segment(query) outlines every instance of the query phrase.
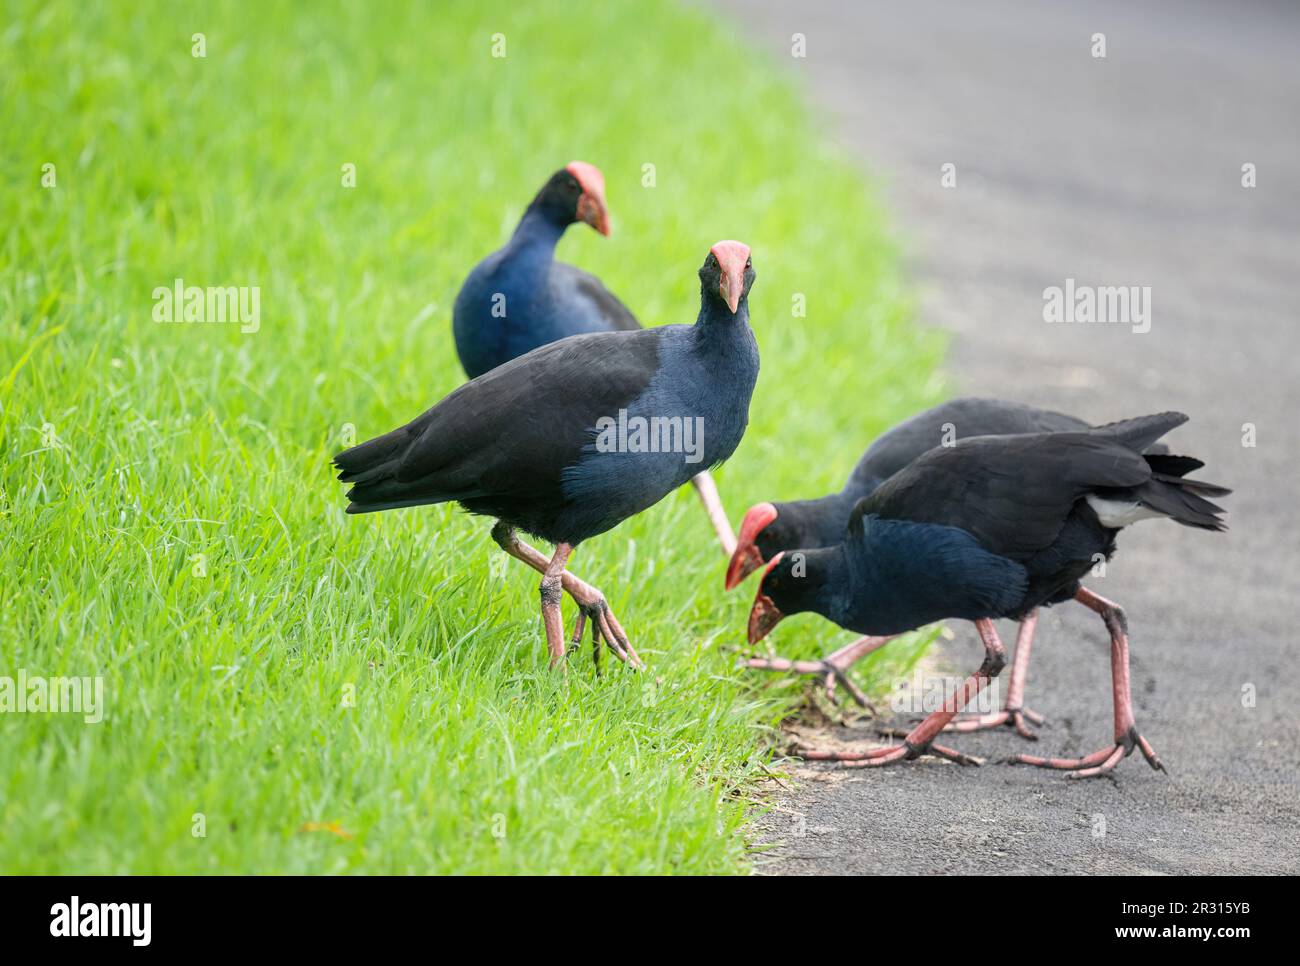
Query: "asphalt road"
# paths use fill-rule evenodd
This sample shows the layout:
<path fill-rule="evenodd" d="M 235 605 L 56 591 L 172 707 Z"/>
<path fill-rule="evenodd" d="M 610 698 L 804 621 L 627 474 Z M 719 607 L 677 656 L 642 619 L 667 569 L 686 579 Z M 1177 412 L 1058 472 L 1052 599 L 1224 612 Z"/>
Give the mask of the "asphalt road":
<path fill-rule="evenodd" d="M 1126 531 L 1106 576 L 1090 586 L 1126 606 L 1131 626 L 1135 710 L 1139 726 L 1172 771 L 1154 773 L 1138 755 L 1123 762 L 1114 781 L 1067 782 L 1057 773 L 992 764 L 976 769 L 929 760 L 865 772 L 802 764 L 763 825 L 769 840 L 781 843 L 763 871 L 788 874 L 998 872 L 1187 874 L 1300 871 L 1300 691 L 1297 687 L 1298 514 L 1300 375 L 1300 8 L 1288 3 L 814 3 L 716 1 L 739 31 L 804 78 L 842 143 L 882 185 L 921 301 L 920 318 L 953 334 L 949 371 L 954 391 L 998 395 L 1065 410 L 1096 422 L 1173 408 L 1193 416 L 1168 441 L 1207 462 L 1203 477 L 1231 486 L 1229 532 L 1220 536 L 1151 520 Z M 1035 749 L 1006 731 L 953 739 L 961 749 L 995 758 L 1019 751 L 1077 756 L 1111 744 L 1108 640 L 1098 619 L 1072 603 L 1044 614 L 1029 676 L 1028 703 L 1050 718 Z M 1069 278 L 1081 285 L 1151 286 L 1151 326 L 1046 323 L 1043 290 Z M 962 675 L 982 656 L 972 627 L 953 624 L 957 637 L 936 656 L 937 667 Z M 791 34 L 806 35 L 806 58 L 791 57 Z M 1256 165 L 1257 187 L 1241 186 L 1243 163 Z M 1092 57 L 1093 33 L 1106 34 L 1106 58 Z M 956 165 L 956 187 L 941 187 L 943 164 Z M 1254 426 L 1255 446 L 1243 446 L 1244 423 Z"/>

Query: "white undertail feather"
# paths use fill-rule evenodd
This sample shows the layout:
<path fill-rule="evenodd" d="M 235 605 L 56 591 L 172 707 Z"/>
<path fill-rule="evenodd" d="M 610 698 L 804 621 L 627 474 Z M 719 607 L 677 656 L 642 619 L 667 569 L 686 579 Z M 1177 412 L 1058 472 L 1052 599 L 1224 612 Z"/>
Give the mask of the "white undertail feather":
<path fill-rule="evenodd" d="M 1114 529 L 1119 529 L 1143 519 L 1162 517 L 1167 516 L 1135 501 L 1126 501 L 1107 499 L 1091 494 L 1084 497 L 1089 506 L 1093 509 L 1103 526 Z"/>

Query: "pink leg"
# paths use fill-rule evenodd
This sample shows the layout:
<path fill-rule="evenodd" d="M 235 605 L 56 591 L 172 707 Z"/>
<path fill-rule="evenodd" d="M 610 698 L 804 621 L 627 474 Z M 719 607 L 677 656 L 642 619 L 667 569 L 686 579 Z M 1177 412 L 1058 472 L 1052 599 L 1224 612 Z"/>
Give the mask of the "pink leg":
<path fill-rule="evenodd" d="M 730 558 L 735 551 L 737 540 L 721 502 L 715 482 L 707 470 L 693 477 L 692 482 L 704 507 L 725 555 Z"/>
<path fill-rule="evenodd" d="M 813 674 L 821 676 L 828 700 L 834 703 L 836 684 L 841 685 L 859 706 L 874 711 L 866 696 L 847 674 L 848 669 L 858 660 L 881 647 L 893 639 L 893 635 L 883 637 L 865 636 L 836 651 L 823 660 L 808 660 L 800 661 L 777 657 L 769 658 L 749 657 L 744 666 L 754 669 L 801 674 Z"/>
<path fill-rule="evenodd" d="M 933 740 L 957 714 L 958 710 L 976 697 L 1001 670 L 1005 663 L 1005 651 L 991 620 L 982 619 L 975 622 L 986 651 L 985 659 L 980 669 L 965 681 L 945 703 L 943 708 L 929 715 L 906 736 L 901 746 L 871 749 L 859 752 L 821 751 L 813 749 L 800 749 L 798 753 L 805 759 L 844 762 L 846 767 L 877 767 L 902 760 L 915 758 L 927 752 L 964 764 L 980 764 L 979 760 L 943 746 L 933 744 Z"/>
<path fill-rule="evenodd" d="M 550 657 L 551 668 L 562 665 L 565 653 L 564 632 L 561 610 L 562 589 L 561 576 L 573 548 L 568 543 L 559 543 L 546 569 L 540 586 L 541 606 Z"/>
<path fill-rule="evenodd" d="M 575 647 L 579 644 L 587 621 L 592 621 L 594 660 L 599 660 L 599 638 L 603 637 L 612 652 L 623 662 L 639 669 L 644 667 L 621 625 L 609 607 L 602 592 L 565 570 L 560 575 L 560 585 L 579 605 L 579 613 L 571 642 Z M 492 530 L 493 539 L 506 553 L 545 575 L 551 562 L 541 553 L 519 539 L 511 527 L 499 521 Z"/>
<path fill-rule="evenodd" d="M 1126 618 L 1120 606 L 1082 587 L 1076 595 L 1075 599 L 1101 616 L 1111 636 L 1111 665 L 1112 673 L 1115 743 L 1111 746 L 1078 759 L 1045 758 L 1023 755 L 1014 756 L 1010 762 L 1070 771 L 1069 778 L 1094 777 L 1111 773 L 1120 761 L 1138 747 L 1153 769 L 1164 771 L 1164 767 L 1149 744 L 1138 732 L 1132 710 L 1129 670 L 1129 650 Z"/>
<path fill-rule="evenodd" d="M 961 717 L 947 726 L 946 731 L 966 733 L 1003 726 L 1010 726 L 1022 737 L 1029 740 L 1037 740 L 1038 736 L 1028 726 L 1027 721 L 1037 725 L 1043 725 L 1045 718 L 1024 706 L 1024 692 L 1032 645 L 1039 613 L 1035 610 L 1026 615 L 1020 624 L 1008 685 L 1007 696 L 1002 711 Z"/>

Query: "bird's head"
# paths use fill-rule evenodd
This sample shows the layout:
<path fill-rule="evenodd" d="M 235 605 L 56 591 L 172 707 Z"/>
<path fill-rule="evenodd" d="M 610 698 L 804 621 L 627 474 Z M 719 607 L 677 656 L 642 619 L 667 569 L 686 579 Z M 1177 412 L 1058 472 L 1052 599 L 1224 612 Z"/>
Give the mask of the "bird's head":
<path fill-rule="evenodd" d="M 766 637 L 782 619 L 793 615 L 808 612 L 816 613 L 842 625 L 843 605 L 849 597 L 837 591 L 851 575 L 845 568 L 841 547 L 831 548 L 811 548 L 777 552 L 767 565 L 754 600 L 748 622 L 748 642 L 754 644 Z"/>
<path fill-rule="evenodd" d="M 786 557 L 785 552 L 778 552 L 767 566 L 752 606 L 748 622 L 747 639 L 750 644 L 756 644 L 768 635 L 789 611 L 782 606 L 793 594 L 795 577 L 792 572 L 792 561 Z"/>
<path fill-rule="evenodd" d="M 747 576 L 763 566 L 772 555 L 773 551 L 781 548 L 777 532 L 780 513 L 773 503 L 760 503 L 750 508 L 743 518 L 737 539 L 737 543 L 726 572 L 725 587 L 728 591 L 739 585 Z"/>
<path fill-rule="evenodd" d="M 560 225 L 583 222 L 607 237 L 611 231 L 605 195 L 605 184 L 602 172 L 596 166 L 580 161 L 573 161 L 550 178 L 535 200 L 534 205 L 543 209 L 551 220 Z"/>
<path fill-rule="evenodd" d="M 699 272 L 704 300 L 721 300 L 733 315 L 737 312 L 741 302 L 748 294 L 755 278 L 749 246 L 737 241 L 725 240 L 714 245 Z"/>

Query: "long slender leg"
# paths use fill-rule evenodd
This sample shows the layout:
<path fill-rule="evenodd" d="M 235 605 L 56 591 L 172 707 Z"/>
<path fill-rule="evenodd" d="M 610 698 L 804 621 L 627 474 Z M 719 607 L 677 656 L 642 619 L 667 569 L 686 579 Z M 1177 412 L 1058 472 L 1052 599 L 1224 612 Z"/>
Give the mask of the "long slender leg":
<path fill-rule="evenodd" d="M 703 471 L 692 478 L 692 482 L 704 507 L 725 555 L 730 558 L 736 549 L 737 540 L 721 502 L 715 482 L 708 471 Z"/>
<path fill-rule="evenodd" d="M 599 648 L 598 635 L 603 637 L 613 653 L 622 661 L 636 668 L 644 667 L 621 625 L 609 607 L 603 593 L 566 570 L 561 574 L 561 586 L 579 605 L 581 622 L 592 621 L 593 646 Z M 492 538 L 506 553 L 545 575 L 549 565 L 548 558 L 526 543 L 518 539 L 512 527 L 499 520 L 492 530 Z M 579 643 L 582 627 L 578 625 L 573 643 Z"/>
<path fill-rule="evenodd" d="M 751 657 L 746 659 L 744 666 L 754 669 L 801 674 L 821 675 L 828 699 L 834 704 L 836 684 L 843 686 L 857 704 L 867 709 L 874 710 L 863 692 L 848 676 L 847 671 L 857 661 L 892 640 L 896 634 L 883 637 L 865 636 L 834 652 L 823 660 L 794 660 L 778 657 L 767 658 Z"/>
<path fill-rule="evenodd" d="M 966 733 L 1003 726 L 1010 726 L 1022 737 L 1029 740 L 1037 740 L 1038 736 L 1027 726 L 1026 721 L 1042 726 L 1045 718 L 1024 706 L 1024 692 L 1032 645 L 1039 614 L 1035 609 L 1025 616 L 1020 624 L 1008 683 L 1007 696 L 1001 711 L 961 718 L 949 724 L 944 730 L 953 732 Z"/>
<path fill-rule="evenodd" d="M 1006 653 L 991 620 L 979 619 L 975 623 L 985 648 L 985 658 L 980 668 L 962 683 L 956 692 L 946 700 L 942 709 L 934 712 L 907 734 L 901 746 L 869 749 L 861 752 L 823 751 L 802 748 L 798 753 L 806 759 L 844 762 L 846 767 L 877 767 L 898 761 L 915 758 L 928 752 L 964 764 L 979 764 L 979 759 L 933 743 L 934 739 L 955 716 L 958 710 L 976 697 L 1002 669 L 1006 660 Z"/>
<path fill-rule="evenodd" d="M 565 636 L 561 610 L 562 592 L 562 582 L 561 577 L 573 548 L 568 543 L 560 543 L 556 547 L 554 554 L 545 571 L 540 586 L 541 607 L 547 640 L 551 668 L 563 664 L 565 652 Z"/>
<path fill-rule="evenodd" d="M 1147 741 L 1138 733 L 1132 709 L 1129 667 L 1129 653 L 1127 619 L 1119 605 L 1084 588 L 1080 588 L 1075 597 L 1077 601 L 1100 615 L 1111 637 L 1112 688 L 1115 743 L 1111 746 L 1078 759 L 1046 758 L 1023 755 L 1016 755 L 1010 762 L 1070 771 L 1069 778 L 1085 778 L 1108 774 L 1137 747 L 1153 769 L 1164 771 L 1164 767 Z"/>

